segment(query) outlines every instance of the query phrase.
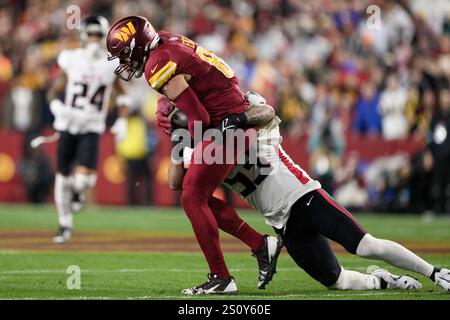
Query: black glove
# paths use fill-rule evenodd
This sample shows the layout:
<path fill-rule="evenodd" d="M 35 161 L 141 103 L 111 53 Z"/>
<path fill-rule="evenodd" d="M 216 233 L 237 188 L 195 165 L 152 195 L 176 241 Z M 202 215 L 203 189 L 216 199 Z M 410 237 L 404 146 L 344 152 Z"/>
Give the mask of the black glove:
<path fill-rule="evenodd" d="M 216 140 L 217 143 L 225 143 L 227 139 L 227 132 L 231 131 L 232 132 L 236 129 L 241 127 L 245 125 L 247 122 L 247 116 L 243 113 L 240 113 L 236 114 L 231 114 L 222 120 L 216 128 L 217 129 L 221 132 L 222 136 L 222 141 L 220 141 Z"/>
<path fill-rule="evenodd" d="M 231 114 L 221 121 L 221 122 L 216 128 L 221 131 L 221 132 L 224 137 L 226 136 L 226 132 L 231 130 L 232 131 L 243 126 L 247 123 L 247 117 L 245 113 L 240 113 L 236 114 Z"/>

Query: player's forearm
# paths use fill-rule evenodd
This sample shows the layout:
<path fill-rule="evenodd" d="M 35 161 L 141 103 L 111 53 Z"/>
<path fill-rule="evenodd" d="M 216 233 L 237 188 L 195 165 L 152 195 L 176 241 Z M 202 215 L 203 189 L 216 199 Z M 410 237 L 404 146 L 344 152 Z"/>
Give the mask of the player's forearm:
<path fill-rule="evenodd" d="M 116 96 L 118 96 L 126 94 L 125 90 L 122 84 L 119 79 L 116 79 L 113 86 L 113 90 Z"/>
<path fill-rule="evenodd" d="M 254 105 L 249 108 L 245 113 L 247 119 L 246 124 L 251 125 L 260 125 L 265 124 L 270 121 L 275 117 L 275 113 L 273 108 L 270 106 L 265 104 L 263 105 Z"/>
<path fill-rule="evenodd" d="M 66 74 L 62 71 L 61 70 L 58 76 L 57 76 L 52 85 L 48 91 L 46 97 L 48 102 L 50 102 L 55 99 L 57 99 L 60 97 L 64 90 L 67 82 L 67 78 Z"/>
<path fill-rule="evenodd" d="M 163 86 L 162 90 L 164 95 L 172 101 L 173 101 L 178 98 L 178 96 L 182 94 L 184 90 L 186 90 L 189 86 L 188 82 L 186 81 L 190 78 L 186 76 L 181 74 L 176 76 L 171 79 Z"/>
<path fill-rule="evenodd" d="M 128 118 L 129 113 L 128 108 L 128 107 L 123 105 L 118 107 L 118 116 L 121 118 Z"/>
<path fill-rule="evenodd" d="M 241 128 L 246 126 L 257 127 L 263 127 L 276 116 L 275 115 L 273 108 L 265 104 L 256 104 L 258 105 L 253 105 L 245 112 L 233 114 L 228 115 L 216 128 L 222 132 L 222 134 L 230 130 L 234 130 L 237 128 Z"/>
<path fill-rule="evenodd" d="M 117 109 L 119 118 L 128 118 L 129 113 L 129 109 L 132 108 L 133 101 L 132 100 L 130 96 L 128 95 L 121 82 L 118 79 L 114 82 L 113 91 L 115 99 L 115 103 L 114 103 Z"/>
<path fill-rule="evenodd" d="M 208 113 L 203 105 L 200 101 L 195 93 L 189 86 L 188 88 L 181 93 L 174 101 L 178 109 L 185 113 L 189 121 L 201 121 L 205 126 L 209 125 L 210 121 L 210 117 Z"/>
<path fill-rule="evenodd" d="M 128 118 L 130 108 L 132 108 L 132 101 L 130 97 L 125 95 L 121 95 L 116 98 L 115 105 L 117 109 L 117 112 L 118 118 Z"/>

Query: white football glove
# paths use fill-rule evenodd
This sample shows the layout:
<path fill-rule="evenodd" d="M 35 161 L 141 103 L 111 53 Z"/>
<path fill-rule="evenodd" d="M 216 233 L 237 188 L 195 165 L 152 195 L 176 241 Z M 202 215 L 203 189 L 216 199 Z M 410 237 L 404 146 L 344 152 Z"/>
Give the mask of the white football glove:
<path fill-rule="evenodd" d="M 49 106 L 50 108 L 50 110 L 54 117 L 57 118 L 67 116 L 67 114 L 70 109 L 70 107 L 66 106 L 62 101 L 58 99 L 55 99 L 51 101 Z"/>
<path fill-rule="evenodd" d="M 71 114 L 71 110 L 72 108 L 64 104 L 61 100 L 57 99 L 55 99 L 50 102 L 49 108 L 50 106 L 50 110 L 54 117 L 54 119 L 53 126 L 56 131 L 68 129 L 67 128 L 70 122 Z"/>
<path fill-rule="evenodd" d="M 124 106 L 128 108 L 132 108 L 133 106 L 133 101 L 131 97 L 127 95 L 120 95 L 116 97 L 116 101 L 115 102 L 116 106 Z"/>
<path fill-rule="evenodd" d="M 119 117 L 115 122 L 111 128 L 111 133 L 115 135 L 115 138 L 116 142 L 120 142 L 124 140 L 127 134 L 128 124 L 127 119 L 122 117 Z"/>
<path fill-rule="evenodd" d="M 262 105 L 266 104 L 266 99 L 259 94 L 253 91 L 247 91 L 244 96 L 251 106 L 254 105 Z"/>

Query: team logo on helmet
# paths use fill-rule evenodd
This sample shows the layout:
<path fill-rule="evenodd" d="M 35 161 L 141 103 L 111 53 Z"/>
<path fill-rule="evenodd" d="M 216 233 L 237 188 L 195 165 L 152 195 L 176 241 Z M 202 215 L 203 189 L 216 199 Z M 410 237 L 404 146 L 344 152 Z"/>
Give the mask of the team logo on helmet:
<path fill-rule="evenodd" d="M 114 35 L 114 38 L 118 39 L 119 41 L 126 42 L 128 41 L 130 36 L 134 35 L 136 32 L 135 28 L 131 21 L 130 21 L 123 27 Z"/>

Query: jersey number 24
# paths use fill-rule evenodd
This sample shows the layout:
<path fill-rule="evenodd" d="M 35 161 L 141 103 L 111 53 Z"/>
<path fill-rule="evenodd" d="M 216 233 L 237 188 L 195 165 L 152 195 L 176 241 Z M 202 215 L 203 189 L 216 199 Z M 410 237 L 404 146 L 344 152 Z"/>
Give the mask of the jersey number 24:
<path fill-rule="evenodd" d="M 91 98 L 87 97 L 88 89 L 88 84 L 81 82 L 75 82 L 74 85 L 78 88 L 79 88 L 78 92 L 74 94 L 71 103 L 72 106 L 76 108 L 82 108 L 85 106 L 78 104 L 80 103 L 76 101 L 80 98 L 86 98 L 89 102 L 89 104 L 96 106 L 99 111 L 101 110 L 103 103 L 104 96 L 106 87 L 105 85 L 101 85 L 94 93 Z"/>

